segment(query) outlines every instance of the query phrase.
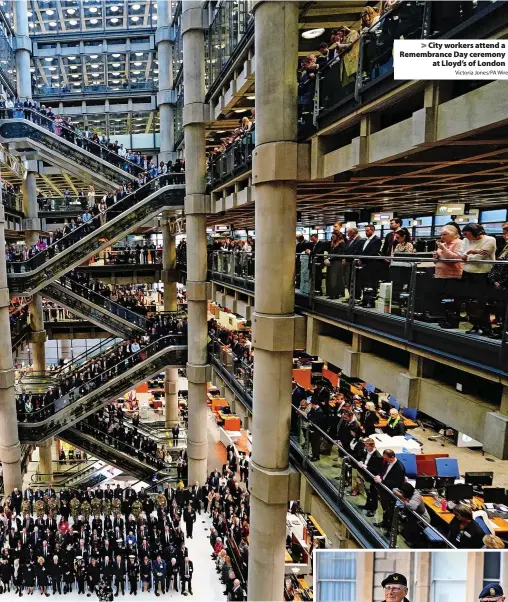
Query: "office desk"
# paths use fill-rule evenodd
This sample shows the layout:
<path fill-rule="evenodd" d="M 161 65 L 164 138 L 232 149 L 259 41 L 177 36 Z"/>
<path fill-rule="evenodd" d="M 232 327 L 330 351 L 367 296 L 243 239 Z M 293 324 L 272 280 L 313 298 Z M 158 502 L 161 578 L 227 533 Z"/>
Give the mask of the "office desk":
<path fill-rule="evenodd" d="M 432 495 L 424 495 L 422 498 L 428 510 L 448 525 L 450 524 L 454 517 L 454 514 L 448 510 L 444 511 L 439 507 L 434 505 L 435 499 Z M 498 517 L 488 519 L 494 524 L 496 536 L 508 535 L 508 520 Z M 483 508 L 483 502 L 481 498 L 477 497 L 473 498 L 475 503 L 479 508 Z"/>
<path fill-rule="evenodd" d="M 417 423 L 407 418 L 404 418 L 404 425 L 406 429 L 410 429 L 418 427 Z M 386 428 L 387 424 L 387 419 L 385 418 L 379 418 L 378 422 L 375 426 L 378 428 L 382 428 L 382 429 Z"/>
<path fill-rule="evenodd" d="M 421 454 L 421 445 L 413 439 L 406 439 L 402 436 L 398 436 L 392 437 L 384 433 L 380 434 L 375 432 L 371 437 L 376 443 L 376 449 L 382 454 L 387 449 L 392 449 L 396 454 L 401 453 Z"/>

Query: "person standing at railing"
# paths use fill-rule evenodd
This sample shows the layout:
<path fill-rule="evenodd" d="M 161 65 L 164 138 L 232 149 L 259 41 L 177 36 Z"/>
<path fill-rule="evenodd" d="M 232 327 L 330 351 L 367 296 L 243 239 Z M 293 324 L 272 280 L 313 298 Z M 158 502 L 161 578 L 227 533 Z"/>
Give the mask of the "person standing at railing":
<path fill-rule="evenodd" d="M 406 481 L 406 471 L 404 465 L 398 460 L 394 451 L 390 449 L 386 449 L 383 453 L 383 467 L 380 473 L 374 479 L 378 485 L 383 485 L 392 491 L 397 488 L 398 490 Z M 393 496 L 389 495 L 382 487 L 379 487 L 379 495 L 383 509 L 383 518 L 381 522 L 374 525 L 389 531 L 391 527 L 395 504 Z"/>

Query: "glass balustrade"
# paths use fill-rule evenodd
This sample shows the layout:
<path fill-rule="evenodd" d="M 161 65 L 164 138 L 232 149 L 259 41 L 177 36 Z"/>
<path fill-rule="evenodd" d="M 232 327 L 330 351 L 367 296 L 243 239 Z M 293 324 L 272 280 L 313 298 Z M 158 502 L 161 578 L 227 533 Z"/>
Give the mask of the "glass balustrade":
<path fill-rule="evenodd" d="M 149 479 L 154 470 L 129 455 L 102 444 L 97 440 L 82 433 L 78 430 L 73 428 L 69 428 L 61 433 L 60 437 L 66 442 L 95 456 L 140 479 L 145 480 Z"/>
<path fill-rule="evenodd" d="M 9 277 L 9 286 L 13 294 L 42 288 L 43 283 L 49 283 L 88 257 L 94 255 L 103 248 L 110 246 L 120 238 L 125 236 L 138 226 L 157 214 L 165 207 L 183 207 L 184 184 L 166 185 L 167 176 L 160 176 L 122 198 L 95 218 L 64 236 L 26 261 L 8 263 Z"/>
<path fill-rule="evenodd" d="M 115 183 L 121 184 L 127 179 L 131 179 L 145 171 L 145 166 L 118 154 L 105 145 L 92 141 L 90 133 L 81 132 L 69 127 L 61 120 L 50 118 L 33 109 L 25 108 L 15 108 L 10 111 L 9 120 L 4 120 L 0 126 L 0 134 L 4 139 L 17 138 L 28 138 L 43 145 L 48 149 L 60 154 L 73 161 L 77 165 L 90 169 Z M 97 162 L 97 158 L 103 160 Z"/>
<path fill-rule="evenodd" d="M 508 262 L 504 260 L 456 260 L 436 259 L 432 253 L 409 253 L 391 257 L 336 255 L 332 254 L 316 255 L 303 253 L 295 256 L 295 297 L 297 306 L 341 321 L 350 322 L 391 335 L 397 339 L 428 346 L 447 354 L 489 365 L 507 373 L 508 345 Z M 208 253 L 208 268 L 212 280 L 254 292 L 255 254 L 238 251 L 214 251 Z M 478 360 L 478 349 L 482 349 L 482 357 Z M 483 269 L 483 275 L 474 273 Z"/>
<path fill-rule="evenodd" d="M 92 322 L 98 322 L 106 328 L 127 337 L 132 336 L 136 330 L 140 332 L 147 332 L 147 320 L 143 316 L 124 307 L 112 301 L 75 281 L 61 278 L 59 282 L 54 282 L 44 288 L 44 294 L 51 299 L 69 309 L 89 317 Z"/>
<path fill-rule="evenodd" d="M 135 387 L 137 383 L 145 381 L 169 366 L 182 366 L 186 364 L 187 352 L 186 335 L 169 335 L 160 338 L 127 357 L 86 382 L 72 389 L 52 403 L 31 412 L 18 411 L 18 427 L 20 439 L 24 442 L 35 442 L 46 438 L 84 418 L 109 402 L 115 400 L 125 392 Z"/>
<path fill-rule="evenodd" d="M 251 168 L 252 162 L 252 155 L 255 145 L 255 130 L 253 130 L 234 142 L 223 152 L 216 154 L 211 154 L 209 158 L 207 177 L 209 186 L 214 187 L 231 177 L 236 176 Z"/>

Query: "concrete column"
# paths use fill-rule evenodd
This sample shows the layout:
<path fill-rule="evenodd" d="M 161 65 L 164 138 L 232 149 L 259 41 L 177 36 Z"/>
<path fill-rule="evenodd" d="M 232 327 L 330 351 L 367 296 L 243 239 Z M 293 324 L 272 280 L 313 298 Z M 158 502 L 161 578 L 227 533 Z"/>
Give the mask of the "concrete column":
<path fill-rule="evenodd" d="M 20 99 L 32 98 L 30 63 L 30 57 L 32 49 L 32 44 L 29 36 L 28 13 L 28 0 L 15 0 L 14 5 L 15 28 L 16 34 L 16 46 L 15 57 L 17 77 L 17 94 Z"/>
<path fill-rule="evenodd" d="M 183 0 L 182 5 L 182 26 L 183 50 L 185 58 L 184 71 L 184 104 L 183 117 L 186 172 L 186 188 L 185 207 L 188 248 L 187 261 L 188 339 L 188 362 L 187 366 L 189 414 L 187 448 L 189 463 L 189 482 L 205 482 L 207 471 L 207 428 L 206 383 L 209 378 L 209 367 L 207 363 L 207 262 L 206 215 L 209 211 L 210 200 L 206 195 L 206 153 L 204 103 L 205 92 L 203 3 L 198 0 Z"/>
<path fill-rule="evenodd" d="M 52 448 L 53 446 L 53 438 L 50 438 L 38 444 L 39 454 L 39 472 L 43 474 L 50 483 L 53 478 Z"/>
<path fill-rule="evenodd" d="M 176 258 L 176 245 L 175 236 L 170 233 L 169 215 L 168 212 L 163 212 L 162 228 L 163 242 L 163 267 L 162 278 L 164 285 L 164 311 L 177 311 L 177 305 Z M 178 369 L 168 368 L 165 372 L 165 405 L 166 427 L 171 427 L 179 423 L 178 387 Z"/>
<path fill-rule="evenodd" d="M 21 451 L 18 435 L 14 382 L 14 373 L 10 337 L 9 305 L 10 297 L 7 282 L 7 277 L 5 251 L 5 217 L 3 205 L 0 201 L 0 330 L 4 344 L 0 346 L 0 462 L 3 469 L 4 491 L 6 495 L 11 493 L 15 487 L 21 489 L 22 484 L 21 467 L 20 463 Z"/>
<path fill-rule="evenodd" d="M 60 352 L 59 356 L 61 360 L 71 360 L 72 358 L 72 343 L 70 339 L 63 339 L 59 341 Z"/>
<path fill-rule="evenodd" d="M 173 49 L 173 45 L 170 40 L 171 12 L 171 3 L 167 0 L 158 0 L 157 5 L 157 11 L 158 17 L 156 35 L 155 39 L 157 47 L 159 70 L 159 89 L 157 100 L 159 109 L 160 127 L 160 145 L 159 160 L 166 162 L 175 158 L 174 147 L 174 108 L 171 102 L 171 93 L 173 85 L 173 62 L 172 57 Z"/>
<path fill-rule="evenodd" d="M 28 172 L 22 186 L 23 204 L 23 208 L 25 215 L 25 242 L 28 247 L 36 243 L 39 239 L 39 232 L 41 228 L 38 213 L 35 165 L 35 161 L 31 160 L 28 163 Z M 44 328 L 44 321 L 42 305 L 42 296 L 37 294 L 33 296 L 29 309 L 30 315 L 30 322 L 32 330 L 31 343 L 31 350 L 33 358 L 34 371 L 42 372 L 46 370 L 45 349 L 46 334 Z"/>
<path fill-rule="evenodd" d="M 261 0 L 254 4 L 256 61 L 256 146 L 253 156 L 253 183 L 255 187 L 256 262 L 255 271 L 255 309 L 253 321 L 253 342 L 255 350 L 254 403 L 252 426 L 252 452 L 250 474 L 251 508 L 248 598 L 253 601 L 280 600 L 283 592 L 286 525 L 286 505 L 290 495 L 289 444 L 292 363 L 295 324 L 294 307 L 294 240 L 296 228 L 297 131 L 297 83 L 294 75 L 297 69 L 298 47 L 298 4 L 290 1 L 272 2 Z"/>

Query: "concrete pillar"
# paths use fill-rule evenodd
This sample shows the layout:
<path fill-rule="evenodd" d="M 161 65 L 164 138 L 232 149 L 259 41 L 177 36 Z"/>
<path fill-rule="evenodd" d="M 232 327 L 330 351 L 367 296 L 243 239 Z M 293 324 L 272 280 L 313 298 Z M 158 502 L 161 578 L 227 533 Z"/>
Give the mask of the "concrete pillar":
<path fill-rule="evenodd" d="M 50 438 L 38 444 L 39 454 L 39 472 L 44 475 L 45 479 L 49 482 L 51 482 L 53 478 L 52 448 L 53 446 L 53 438 Z"/>
<path fill-rule="evenodd" d="M 177 311 L 177 305 L 176 258 L 176 245 L 175 236 L 170 233 L 169 212 L 163 212 L 162 226 L 163 244 L 163 265 L 162 280 L 164 284 L 164 311 Z M 165 411 L 166 427 L 171 427 L 179 423 L 178 387 L 178 369 L 168 368 L 165 372 Z"/>
<path fill-rule="evenodd" d="M 203 3 L 198 0 L 183 0 L 182 5 L 182 24 L 183 52 L 185 57 L 184 74 L 184 103 L 183 116 L 186 174 L 186 189 L 185 206 L 188 249 L 187 262 L 188 338 L 188 362 L 187 366 L 189 414 L 187 448 L 189 463 L 189 481 L 204 483 L 207 473 L 207 424 L 206 385 L 209 369 L 207 362 L 207 257 L 206 216 L 209 211 L 210 199 L 206 195 L 206 153 L 204 103 L 205 92 Z"/>
<path fill-rule="evenodd" d="M 72 360 L 72 343 L 70 339 L 63 339 L 59 341 L 59 359 L 64 360 Z"/>
<path fill-rule="evenodd" d="M 7 282 L 7 277 L 5 251 L 5 216 L 0 192 L 0 330 L 4 344 L 0 346 L 0 461 L 3 471 L 4 489 L 5 495 L 10 494 L 15 487 L 21 489 L 22 484 L 21 467 L 20 463 L 21 451 L 18 435 L 14 382 L 14 373 L 10 337 L 9 305 L 10 297 Z"/>
<path fill-rule="evenodd" d="M 253 342 L 256 360 L 254 375 L 254 404 L 252 426 L 252 453 L 250 471 L 251 508 L 248 597 L 252 601 L 281 600 L 284 580 L 286 521 L 286 505 L 290 495 L 289 444 L 292 363 L 295 324 L 294 305 L 294 240 L 296 227 L 297 133 L 297 84 L 294 74 L 297 69 L 298 47 L 298 4 L 290 1 L 270 2 L 262 0 L 254 3 L 256 63 L 256 147 L 253 156 L 253 183 L 255 187 L 256 264 L 255 269 L 255 310 L 253 320 Z"/>
<path fill-rule="evenodd" d="M 30 63 L 30 57 L 32 49 L 31 41 L 29 36 L 28 7 L 28 0 L 17 0 L 14 4 L 15 30 L 16 32 L 16 46 L 15 57 L 17 77 L 17 94 L 20 99 L 32 98 Z"/>
<path fill-rule="evenodd" d="M 31 160 L 28 163 L 28 172 L 22 186 L 23 202 L 23 208 L 25 215 L 25 242 L 28 247 L 36 243 L 39 239 L 39 232 L 41 228 L 38 212 L 35 165 L 35 161 Z M 31 349 L 33 360 L 33 367 L 35 371 L 42 372 L 46 370 L 45 349 L 46 334 L 44 328 L 44 319 L 42 305 L 42 296 L 37 294 L 33 296 L 32 301 L 29 306 L 30 318 L 30 324 L 32 329 L 31 344 Z"/>
<path fill-rule="evenodd" d="M 173 62 L 172 57 L 173 49 L 173 45 L 170 39 L 171 13 L 171 3 L 167 0 L 157 0 L 157 7 L 158 20 L 155 40 L 157 47 L 159 70 L 159 81 L 157 101 L 159 109 L 160 127 L 160 145 L 159 160 L 166 162 L 177 157 L 174 152 L 174 109 L 171 99 L 171 93 L 173 85 Z"/>

